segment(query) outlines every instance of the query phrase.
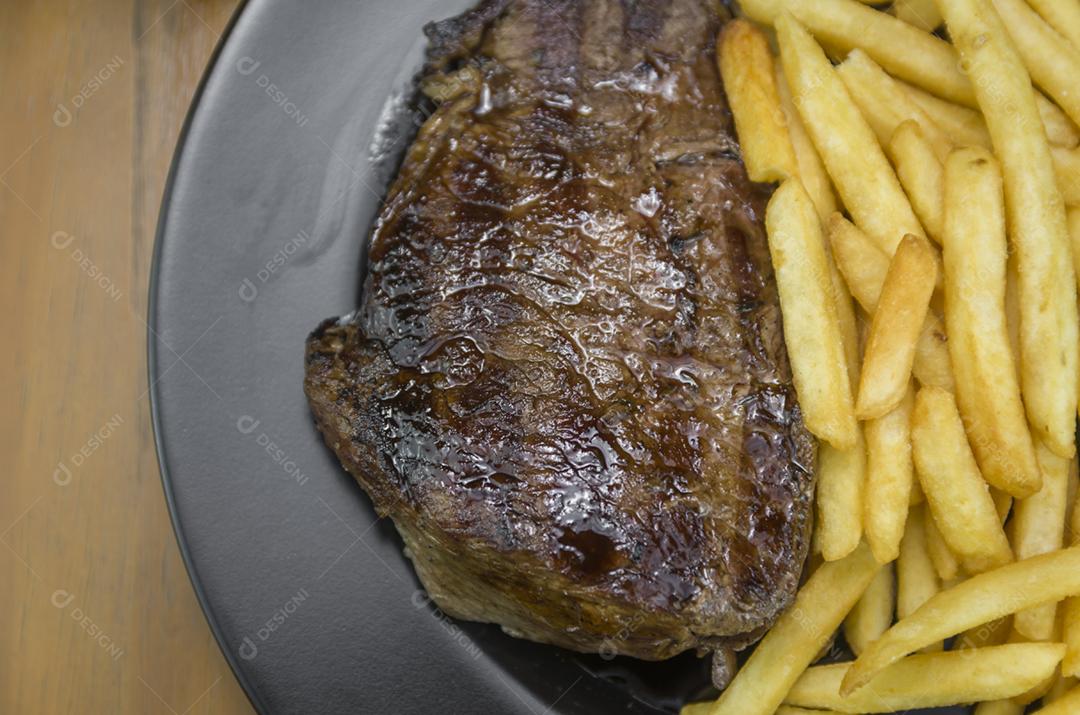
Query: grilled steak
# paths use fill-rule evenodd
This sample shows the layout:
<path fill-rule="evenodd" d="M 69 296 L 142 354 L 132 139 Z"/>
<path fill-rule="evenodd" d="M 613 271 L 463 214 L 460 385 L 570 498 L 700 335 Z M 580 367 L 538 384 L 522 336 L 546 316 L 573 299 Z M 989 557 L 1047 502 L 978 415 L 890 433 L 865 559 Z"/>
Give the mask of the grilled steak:
<path fill-rule="evenodd" d="M 307 341 L 305 389 L 319 428 L 344 465 L 398 527 L 423 585 L 445 613 L 464 619 L 497 623 L 513 635 L 579 650 L 664 659 L 685 650 L 744 645 L 760 636 L 792 599 L 808 549 L 815 449 L 802 424 L 783 347 L 781 320 L 761 222 L 768 189 L 747 182 L 713 55 L 723 9 L 708 0 L 489 0 L 464 15 L 429 27 L 429 59 L 420 86 L 439 102 L 408 152 L 374 228 L 361 308 L 351 317 L 323 322 Z"/>

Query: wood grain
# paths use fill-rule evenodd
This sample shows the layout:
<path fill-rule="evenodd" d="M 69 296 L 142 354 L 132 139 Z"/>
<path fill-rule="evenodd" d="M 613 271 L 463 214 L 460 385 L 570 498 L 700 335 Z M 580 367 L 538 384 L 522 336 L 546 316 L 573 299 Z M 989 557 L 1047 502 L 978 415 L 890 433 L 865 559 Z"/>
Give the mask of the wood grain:
<path fill-rule="evenodd" d="M 56 0 L 0 3 L 0 304 L 8 347 L 0 352 L 0 450 L 4 467 L 0 493 L 0 713 L 251 713 L 251 708 L 219 652 L 197 604 L 177 548 L 162 495 L 150 424 L 146 370 L 146 296 L 157 211 L 175 142 L 197 82 L 238 0 Z"/>

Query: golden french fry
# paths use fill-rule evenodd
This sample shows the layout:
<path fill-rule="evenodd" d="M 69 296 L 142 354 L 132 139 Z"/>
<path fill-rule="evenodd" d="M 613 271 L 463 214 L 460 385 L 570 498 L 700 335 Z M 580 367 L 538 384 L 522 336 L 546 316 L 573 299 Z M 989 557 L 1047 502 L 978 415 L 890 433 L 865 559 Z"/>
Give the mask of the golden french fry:
<path fill-rule="evenodd" d="M 1028 4 L 1036 10 L 1050 26 L 1071 42 L 1074 47 L 1080 48 L 1080 3 L 1060 0 L 1028 0 Z"/>
<path fill-rule="evenodd" d="M 879 568 L 868 547 L 862 543 L 852 554 L 842 560 L 825 563 L 815 571 L 798 592 L 794 603 L 778 620 L 759 643 L 749 658 L 709 712 L 713 714 L 773 715 L 792 685 L 809 664 L 871 582 Z"/>
<path fill-rule="evenodd" d="M 820 444 L 818 456 L 816 505 L 818 517 L 816 526 L 822 555 L 826 561 L 835 561 L 848 555 L 857 547 L 862 536 L 863 495 L 866 469 L 866 452 L 863 430 L 856 428 L 856 444 L 848 450 L 840 450 L 827 443 Z"/>
<path fill-rule="evenodd" d="M 949 0 L 941 5 L 951 37 L 959 50 L 972 81 L 1003 170 L 1009 235 L 1018 257 L 1022 389 L 1024 404 L 1033 430 L 1058 455 L 1070 458 L 1074 453 L 1080 330 L 1075 279 L 1067 233 L 1064 206 L 1057 186 L 1047 140 L 1038 115 L 1030 79 L 989 0 Z"/>
<path fill-rule="evenodd" d="M 985 149 L 967 146 L 952 153 L 946 163 L 944 255 L 945 275 L 945 322 L 956 389 L 956 397 L 972 449 L 985 481 L 1017 497 L 1027 497 L 1038 490 L 1041 482 L 1033 441 L 1028 428 L 1010 342 L 1005 307 L 1007 251 L 1002 183 L 995 158 Z"/>
<path fill-rule="evenodd" d="M 931 32 L 943 24 L 943 19 L 933 0 L 896 0 L 889 9 L 897 18 L 926 32 Z"/>
<path fill-rule="evenodd" d="M 933 518 L 926 518 L 926 536 L 927 548 L 930 558 L 939 577 L 943 582 L 950 581 L 958 577 L 960 565 L 956 556 L 948 546 L 940 532 Z"/>
<path fill-rule="evenodd" d="M 1070 460 L 1060 458 L 1040 443 L 1037 448 L 1038 463 L 1042 473 L 1042 488 L 1035 494 L 1026 498 L 1017 500 L 1011 528 L 1012 544 L 1017 559 L 1024 559 L 1061 548 L 1063 544 L 1070 464 Z M 1026 639 L 1040 641 L 1050 640 L 1055 628 L 1056 604 L 1050 603 L 1019 612 L 1014 616 L 1014 629 Z"/>
<path fill-rule="evenodd" d="M 971 84 L 960 69 L 953 49 L 945 42 L 905 22 L 850 0 L 743 0 L 740 4 L 745 14 L 755 21 L 775 24 L 782 13 L 789 12 L 825 44 L 846 51 L 859 47 L 868 52 L 875 61 L 891 74 L 924 87 L 942 97 L 973 106 L 975 102 Z"/>
<path fill-rule="evenodd" d="M 809 710 L 802 708 L 784 705 L 781 705 L 776 711 L 775 715 L 840 715 L 834 711 L 816 710 Z M 714 705 L 714 702 L 704 702 L 685 705 L 680 712 L 680 715 L 709 715 Z"/>
<path fill-rule="evenodd" d="M 909 653 L 970 628 L 1039 604 L 1059 601 L 1068 596 L 1080 594 L 1080 547 L 1072 547 L 1003 566 L 974 576 L 947 590 L 939 592 L 908 618 L 900 620 L 860 655 L 844 679 L 841 694 L 849 694 L 867 683 L 880 671 Z"/>
<path fill-rule="evenodd" d="M 1070 206 L 1080 206 L 1080 149 L 1067 149 L 1063 147 L 1051 146 L 1051 153 L 1058 185 L 1063 201 Z"/>
<path fill-rule="evenodd" d="M 1036 90 L 1035 94 L 1036 106 L 1050 144 L 1070 148 L 1076 147 L 1080 140 L 1080 130 L 1074 122 L 1055 104 L 1041 93 Z"/>
<path fill-rule="evenodd" d="M 910 99 L 918 105 L 950 139 L 956 145 L 965 145 L 991 147 L 991 139 L 981 113 L 969 107 L 942 99 L 916 86 L 903 82 L 898 82 L 900 87 Z"/>
<path fill-rule="evenodd" d="M 898 125 L 887 145 L 888 153 L 901 183 L 918 218 L 925 228 L 928 235 L 941 246 L 944 227 L 944 168 L 933 147 L 927 140 L 919 124 L 911 120 L 905 120 Z"/>
<path fill-rule="evenodd" d="M 1033 712 L 1032 715 L 1074 715 L 1080 711 L 1080 687 L 1072 689 L 1050 704 L 1043 707 Z"/>
<path fill-rule="evenodd" d="M 877 560 L 884 564 L 897 558 L 908 512 L 914 475 L 911 447 L 910 419 L 914 401 L 914 390 L 909 387 L 899 405 L 884 416 L 867 421 L 863 424 L 867 457 L 863 509 L 864 530 L 866 538 Z"/>
<path fill-rule="evenodd" d="M 844 279 L 854 298 L 871 317 L 876 310 L 889 266 L 889 256 L 881 249 L 859 228 L 849 221 L 841 213 L 834 213 L 827 222 L 827 233 L 835 261 Z"/>
<path fill-rule="evenodd" d="M 807 429 L 839 449 L 850 449 L 855 447 L 858 429 L 853 413 L 851 392 L 827 256 L 818 218 L 810 199 L 796 178 L 783 183 L 770 200 L 766 213 L 767 234 L 784 320 L 785 334 L 794 380 Z"/>
<path fill-rule="evenodd" d="M 928 553 L 926 538 L 926 528 L 927 514 L 925 508 L 921 506 L 910 510 L 896 565 L 897 593 L 897 619 L 903 619 L 910 615 L 940 590 L 939 580 Z M 938 641 L 922 648 L 927 652 L 942 650 L 942 642 Z"/>
<path fill-rule="evenodd" d="M 1033 82 L 1042 88 L 1075 123 L 1080 121 L 1080 93 L 1076 84 L 1080 76 L 1080 51 L 1043 21 L 1041 17 L 1024 0 L 993 0 L 993 4 L 1031 76 Z"/>
<path fill-rule="evenodd" d="M 896 589 L 894 579 L 893 564 L 884 564 L 879 569 L 876 575 L 843 622 L 845 641 L 856 655 L 860 653 L 873 641 L 882 635 L 892 625 L 896 598 Z"/>
<path fill-rule="evenodd" d="M 1070 208 L 1067 213 L 1067 224 L 1069 233 L 1070 243 L 1075 264 L 1080 272 L 1080 206 L 1074 208 Z"/>
<path fill-rule="evenodd" d="M 915 505 L 925 503 L 925 497 L 919 484 L 917 479 L 915 479 L 912 484 L 912 490 L 910 502 L 910 505 Z"/>
<path fill-rule="evenodd" d="M 1077 685 L 1076 679 L 1071 677 L 1063 676 L 1059 672 L 1050 688 L 1043 697 L 1043 704 L 1047 705 L 1062 698 Z"/>
<path fill-rule="evenodd" d="M 867 462 L 866 447 L 862 427 L 856 429 L 856 443 L 852 449 L 840 450 L 827 443 L 820 444 L 818 457 L 816 504 L 818 516 L 816 530 L 822 555 L 825 560 L 832 561 L 845 557 L 854 550 L 862 538 L 864 490 Z M 827 255 L 834 300 L 850 384 L 857 384 L 859 372 L 859 340 L 857 322 L 851 296 L 831 257 Z"/>
<path fill-rule="evenodd" d="M 777 20 L 777 33 L 783 67 L 790 86 L 795 105 L 844 204 L 856 222 L 891 256 L 905 233 L 925 236 L 898 181 L 875 136 L 821 48 L 799 23 L 786 14 Z"/>
<path fill-rule="evenodd" d="M 993 501 L 979 471 L 970 447 L 952 394 L 937 388 L 924 387 L 917 393 L 912 419 L 913 454 L 917 473 L 935 522 L 947 544 L 963 562 L 968 573 L 977 573 L 1006 563 L 1012 559 L 1012 553 L 998 518 Z"/>
<path fill-rule="evenodd" d="M 1075 507 L 1078 494 L 1080 491 L 1080 463 L 1074 460 L 1069 463 L 1069 470 L 1067 486 L 1066 531 L 1064 538 L 1064 543 L 1069 545 L 1073 533 L 1071 525 L 1075 516 Z"/>
<path fill-rule="evenodd" d="M 1024 705 L 1020 705 L 1010 699 L 999 700 L 983 702 L 978 705 L 974 711 L 974 715 L 1022 715 L 1025 709 Z"/>
<path fill-rule="evenodd" d="M 974 627 L 965 631 L 957 636 L 953 644 L 953 650 L 981 648 L 988 646 L 999 645 L 1008 642 L 1012 629 L 1012 619 L 1009 615 Z"/>
<path fill-rule="evenodd" d="M 1020 694 L 1052 675 L 1065 650 L 1060 644 L 1034 643 L 1015 643 L 967 651 L 915 655 L 902 659 L 879 673 L 863 688 L 847 696 L 838 694 L 840 684 L 850 670 L 851 663 L 839 663 L 809 668 L 794 684 L 786 699 L 789 703 L 806 707 L 825 707 L 848 713 L 885 713 L 968 703 L 973 701 L 1009 698 Z"/>
<path fill-rule="evenodd" d="M 733 115 L 737 134 L 748 176 L 752 181 L 765 183 L 782 181 L 799 174 L 794 149 L 790 140 L 778 94 L 772 56 L 765 35 L 752 24 L 744 20 L 736 19 L 726 24 L 720 34 L 717 44 L 717 59 L 729 105 Z"/>
<path fill-rule="evenodd" d="M 918 340 L 927 316 L 936 276 L 934 254 L 926 239 L 908 234 L 901 242 L 890 264 L 874 314 L 865 350 L 855 409 L 859 419 L 871 419 L 884 416 L 899 404 L 908 388 Z"/>
<path fill-rule="evenodd" d="M 939 161 L 944 161 L 952 147 L 952 142 L 944 132 L 934 124 L 929 115 L 903 91 L 899 82 L 893 79 L 862 50 L 856 48 L 837 67 L 837 71 L 882 146 L 886 147 L 897 128 L 903 121 L 914 121 L 921 126 Z"/>
<path fill-rule="evenodd" d="M 874 315 L 889 266 L 888 256 L 874 244 L 864 232 L 837 213 L 830 217 L 828 224 L 829 238 L 837 264 L 851 293 L 867 313 Z M 922 386 L 930 385 L 953 391 L 954 385 L 944 327 L 936 315 L 931 313 L 927 316 L 918 340 L 912 371 Z"/>
<path fill-rule="evenodd" d="M 1004 525 L 1011 511 L 1014 499 L 1007 493 L 992 486 L 989 489 L 991 497 L 994 503 L 996 513 L 998 514 L 999 521 Z"/>
<path fill-rule="evenodd" d="M 798 113 L 794 106 L 787 80 L 779 63 L 775 63 L 776 83 L 791 142 L 794 148 L 798 166 L 799 177 L 814 203 L 823 224 L 837 208 L 836 200 L 831 181 Z"/>
<path fill-rule="evenodd" d="M 900 86 L 933 120 L 950 138 L 954 144 L 991 147 L 991 139 L 982 114 L 978 111 L 940 98 L 916 86 L 901 82 Z M 1035 92 L 1035 99 L 1038 111 L 1049 141 L 1053 145 L 1069 148 L 1075 147 L 1080 140 L 1080 132 L 1064 112 L 1039 92 Z"/>
<path fill-rule="evenodd" d="M 1067 652 L 1062 665 L 1062 673 L 1067 676 L 1074 677 L 1080 677 L 1080 597 L 1071 597 L 1066 600 L 1063 607 L 1062 630 L 1062 638 L 1067 646 Z M 1073 502 L 1065 541 L 1074 546 L 1080 545 L 1080 509 L 1075 501 Z M 1076 466 L 1071 464 L 1071 473 L 1075 474 Z"/>

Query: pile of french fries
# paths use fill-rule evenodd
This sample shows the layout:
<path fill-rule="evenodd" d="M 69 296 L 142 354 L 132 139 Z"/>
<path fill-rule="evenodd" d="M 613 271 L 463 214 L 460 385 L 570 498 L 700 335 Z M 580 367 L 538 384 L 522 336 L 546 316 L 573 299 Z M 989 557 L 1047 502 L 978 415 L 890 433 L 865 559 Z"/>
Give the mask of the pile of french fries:
<path fill-rule="evenodd" d="M 717 701 L 686 706 L 686 714 L 881 713 L 976 702 L 977 715 L 1018 714 L 1041 699 L 1039 714 L 1080 713 L 1080 516 L 1075 438 L 1080 378 L 1080 320 L 1076 298 L 1080 264 L 1080 0 L 897 0 L 883 10 L 855 0 L 740 0 L 744 17 L 727 24 L 717 42 L 717 57 L 750 179 L 778 184 L 765 216 L 793 377 L 806 426 L 820 441 L 812 570 L 792 606 L 766 635 Z M 839 628 L 856 659 L 814 666 Z"/>

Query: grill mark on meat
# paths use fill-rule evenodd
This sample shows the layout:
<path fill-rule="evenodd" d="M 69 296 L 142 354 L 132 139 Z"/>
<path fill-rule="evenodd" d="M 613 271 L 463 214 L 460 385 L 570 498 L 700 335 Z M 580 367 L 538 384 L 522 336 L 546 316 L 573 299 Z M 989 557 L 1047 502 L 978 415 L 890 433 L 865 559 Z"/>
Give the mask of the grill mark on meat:
<path fill-rule="evenodd" d="M 308 341 L 305 388 L 321 432 L 382 513 L 393 517 L 426 588 L 447 614 L 499 623 L 515 634 L 581 650 L 611 649 L 645 658 L 665 658 L 688 648 L 741 644 L 758 637 L 792 598 L 808 546 L 813 449 L 794 402 L 761 218 L 767 191 L 750 185 L 741 166 L 715 63 L 713 41 L 719 22 L 712 0 L 488 0 L 466 15 L 425 29 L 432 44 L 424 81 L 455 85 L 417 135 L 375 225 L 360 310 L 349 322 L 323 322 Z"/>

